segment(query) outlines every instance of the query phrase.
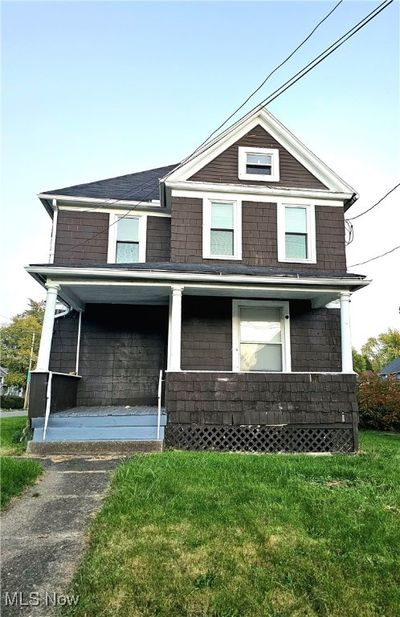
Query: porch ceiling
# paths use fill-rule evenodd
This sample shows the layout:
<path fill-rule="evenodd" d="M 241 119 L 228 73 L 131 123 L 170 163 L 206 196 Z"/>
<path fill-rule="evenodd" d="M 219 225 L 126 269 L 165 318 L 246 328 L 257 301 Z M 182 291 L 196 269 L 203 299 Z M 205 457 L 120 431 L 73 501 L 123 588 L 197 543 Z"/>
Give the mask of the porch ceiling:
<path fill-rule="evenodd" d="M 60 288 L 59 295 L 62 299 L 75 308 L 83 308 L 87 304 L 134 304 L 165 305 L 169 303 L 171 283 L 141 285 L 126 282 L 122 283 L 106 281 L 108 282 L 60 282 Z M 304 287 L 282 286 L 228 285 L 184 284 L 183 289 L 183 295 L 191 295 L 217 297 L 275 299 L 286 299 L 310 300 L 315 308 L 324 306 L 340 297 L 341 289 Z"/>

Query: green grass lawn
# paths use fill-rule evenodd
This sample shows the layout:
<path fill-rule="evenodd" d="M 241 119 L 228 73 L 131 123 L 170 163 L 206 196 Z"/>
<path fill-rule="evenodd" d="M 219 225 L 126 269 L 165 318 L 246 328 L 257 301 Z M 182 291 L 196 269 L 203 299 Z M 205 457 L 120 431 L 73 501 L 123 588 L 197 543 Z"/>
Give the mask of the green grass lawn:
<path fill-rule="evenodd" d="M 0 507 L 3 508 L 8 504 L 12 497 L 21 494 L 25 487 L 32 484 L 42 471 L 42 467 L 38 462 L 26 459 L 10 458 L 10 455 L 20 455 L 25 451 L 26 443 L 20 441 L 24 427 L 26 426 L 27 421 L 26 417 L 0 418 Z"/>
<path fill-rule="evenodd" d="M 71 617 L 268 617 L 303 616 L 349 617 L 396 616 L 400 605 L 399 555 L 400 511 L 399 468 L 400 436 L 364 432 L 361 438 L 361 454 L 315 457 L 300 455 L 249 455 L 214 453 L 167 452 L 163 454 L 136 456 L 117 469 L 106 503 L 92 525 L 88 551 L 74 581 L 73 592 L 81 595 L 78 606 L 65 612 Z"/>

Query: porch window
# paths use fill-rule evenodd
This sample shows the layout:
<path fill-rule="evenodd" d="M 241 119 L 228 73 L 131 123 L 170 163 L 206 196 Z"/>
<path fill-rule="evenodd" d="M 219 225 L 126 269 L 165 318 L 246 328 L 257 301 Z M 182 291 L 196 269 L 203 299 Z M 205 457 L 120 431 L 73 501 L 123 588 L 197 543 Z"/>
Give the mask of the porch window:
<path fill-rule="evenodd" d="M 278 260 L 281 261 L 299 263 L 315 263 L 316 259 L 315 232 L 315 213 L 313 204 L 290 204 L 278 204 Z"/>
<path fill-rule="evenodd" d="M 235 201 L 205 200 L 203 207 L 203 258 L 232 259 L 241 259 L 241 210 L 240 203 Z"/>
<path fill-rule="evenodd" d="M 243 179 L 259 181 L 279 181 L 279 149 L 239 147 L 238 156 L 238 178 Z"/>
<path fill-rule="evenodd" d="M 233 312 L 233 322 L 234 352 L 233 364 L 234 370 L 249 371 L 281 372 L 290 370 L 289 326 L 288 303 L 251 301 L 234 301 Z"/>
<path fill-rule="evenodd" d="M 145 262 L 146 258 L 146 215 L 134 216 L 121 216 L 110 214 L 109 242 L 108 251 L 108 263 L 132 263 Z"/>

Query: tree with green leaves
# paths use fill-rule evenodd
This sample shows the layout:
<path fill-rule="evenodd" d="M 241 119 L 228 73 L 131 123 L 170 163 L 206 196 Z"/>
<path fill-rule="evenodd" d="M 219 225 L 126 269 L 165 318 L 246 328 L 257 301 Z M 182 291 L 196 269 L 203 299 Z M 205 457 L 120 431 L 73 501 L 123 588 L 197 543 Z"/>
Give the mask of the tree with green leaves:
<path fill-rule="evenodd" d="M 355 348 L 354 347 L 352 351 L 353 357 L 353 367 L 354 371 L 360 374 L 366 371 L 371 371 L 372 367 L 371 363 L 367 356 L 359 352 Z"/>
<path fill-rule="evenodd" d="M 390 328 L 385 332 L 380 334 L 376 337 L 370 337 L 361 349 L 361 353 L 370 363 L 372 370 L 378 372 L 391 361 L 400 356 L 400 330 Z"/>
<path fill-rule="evenodd" d="M 33 349 L 32 366 L 35 367 L 36 363 L 40 340 L 41 329 L 43 318 L 45 301 L 41 301 L 37 302 L 29 298 L 29 306 L 24 312 L 13 317 L 10 324 L 0 328 L 0 333 L 1 365 L 8 370 L 5 380 L 5 386 L 26 387 L 27 374 L 29 366 L 32 343 L 34 340 Z"/>

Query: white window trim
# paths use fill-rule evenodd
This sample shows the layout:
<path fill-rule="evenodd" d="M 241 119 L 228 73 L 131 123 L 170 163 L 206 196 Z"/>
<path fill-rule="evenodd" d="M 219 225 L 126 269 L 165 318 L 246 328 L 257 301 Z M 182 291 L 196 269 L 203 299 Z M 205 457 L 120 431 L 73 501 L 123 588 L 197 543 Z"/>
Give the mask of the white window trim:
<path fill-rule="evenodd" d="M 203 206 L 202 210 L 203 214 L 202 236 L 203 252 L 203 258 L 206 259 L 231 260 L 242 260 L 242 202 L 239 200 L 233 200 L 229 197 L 223 198 L 220 196 L 216 199 L 206 198 L 203 199 Z M 234 215 L 233 227 L 234 235 L 234 254 L 229 256 L 225 255 L 217 255 L 211 254 L 211 203 L 228 203 L 233 205 Z"/>
<path fill-rule="evenodd" d="M 277 222 L 278 244 L 278 262 L 295 263 L 317 263 L 316 244 L 315 205 L 308 202 L 302 202 L 302 200 L 287 200 L 277 203 Z M 286 231 L 285 210 L 286 207 L 300 207 L 306 209 L 307 219 L 307 250 L 308 258 L 306 259 L 294 258 L 287 258 L 286 254 L 285 235 Z"/>
<path fill-rule="evenodd" d="M 246 372 L 256 373 L 261 372 L 272 372 L 270 371 L 240 371 L 240 308 L 245 307 L 263 307 L 270 308 L 272 307 L 281 309 L 281 324 L 283 340 L 282 343 L 282 371 L 275 371 L 278 373 L 287 373 L 291 372 L 291 359 L 290 336 L 290 320 L 289 301 L 247 300 L 233 300 L 232 305 L 232 371 L 241 373 Z"/>
<path fill-rule="evenodd" d="M 138 232 L 139 252 L 139 258 L 137 263 L 142 263 L 146 262 L 146 250 L 147 228 L 147 215 L 135 213 L 124 218 L 139 218 Z M 121 216 L 110 212 L 109 221 L 108 252 L 107 263 L 116 263 L 117 228 L 117 219 L 122 218 Z"/>
<path fill-rule="evenodd" d="M 238 160 L 238 178 L 247 180 L 275 182 L 280 181 L 279 156 L 279 150 L 276 149 L 245 147 L 239 147 Z M 246 173 L 247 158 L 247 154 L 264 154 L 271 155 L 272 161 L 271 175 L 252 174 Z"/>

